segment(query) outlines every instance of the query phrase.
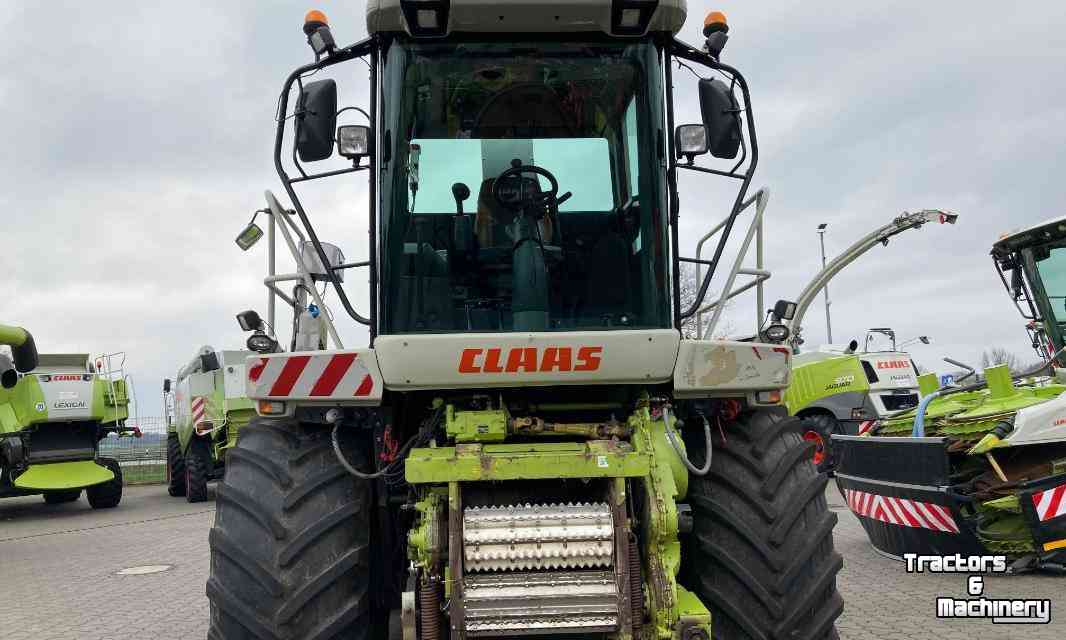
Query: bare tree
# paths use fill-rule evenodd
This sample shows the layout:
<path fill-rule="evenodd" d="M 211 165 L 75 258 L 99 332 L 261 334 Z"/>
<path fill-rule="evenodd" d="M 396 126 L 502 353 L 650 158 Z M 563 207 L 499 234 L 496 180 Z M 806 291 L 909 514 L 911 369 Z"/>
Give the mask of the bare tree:
<path fill-rule="evenodd" d="M 680 296 L 682 309 L 687 309 L 695 302 L 699 291 L 700 282 L 697 278 L 697 270 L 696 265 L 689 263 L 681 263 L 680 268 Z M 722 318 L 711 336 L 706 334 L 706 325 L 710 320 L 713 310 L 703 314 L 703 321 L 705 325 L 705 334 L 702 339 L 714 338 L 719 339 L 735 334 L 735 325 L 730 319 Z M 681 334 L 684 339 L 697 339 L 697 313 L 681 321 Z M 705 305 L 717 296 L 715 292 L 709 290 L 701 304 Z M 730 309 L 731 303 L 726 302 L 726 310 Z"/>
<path fill-rule="evenodd" d="M 983 351 L 981 358 L 981 368 L 985 369 L 992 366 L 1003 364 L 1007 364 L 1010 371 L 1013 374 L 1019 373 L 1024 369 L 1020 359 L 1017 355 L 1002 347 L 995 346 Z"/>

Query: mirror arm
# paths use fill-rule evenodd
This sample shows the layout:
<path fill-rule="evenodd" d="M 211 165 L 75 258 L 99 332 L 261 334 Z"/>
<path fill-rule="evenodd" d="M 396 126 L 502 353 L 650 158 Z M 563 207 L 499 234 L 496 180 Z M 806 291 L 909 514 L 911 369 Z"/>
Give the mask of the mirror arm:
<path fill-rule="evenodd" d="M 370 166 L 366 166 L 360 165 L 343 169 L 330 171 L 317 174 L 307 175 L 305 174 L 303 177 L 293 178 L 288 181 L 292 183 L 297 183 L 328 177 L 361 171 L 370 169 Z"/>
<path fill-rule="evenodd" d="M 677 168 L 693 170 L 694 171 L 712 174 L 740 180 L 745 180 L 747 176 L 735 173 L 735 168 L 733 171 L 729 172 L 702 167 L 694 164 L 676 164 Z"/>
<path fill-rule="evenodd" d="M 742 209 L 746 194 L 758 162 L 758 146 L 748 84 L 742 74 L 736 69 L 727 65 L 675 38 L 671 43 L 671 53 L 676 56 L 723 72 L 732 77 L 736 85 L 740 87 L 743 98 L 747 132 L 750 143 L 750 162 L 743 176 L 736 176 L 743 181 L 720 239 L 710 260 L 711 264 L 693 303 L 678 315 L 682 321 L 694 315 L 702 305 L 714 273 L 721 258 L 735 222 Z M 700 168 L 705 172 L 729 176 L 732 174 Z M 679 166 L 674 158 L 670 157 L 670 162 L 673 167 Z"/>
<path fill-rule="evenodd" d="M 374 53 L 378 45 L 376 38 L 369 37 L 361 41 L 338 50 L 328 57 L 300 67 L 293 71 L 285 81 L 279 100 L 274 151 L 275 168 L 296 211 L 313 244 L 316 254 L 324 266 L 330 263 L 293 187 L 294 180 L 289 178 L 285 170 L 282 158 L 287 108 L 292 85 L 306 74 L 343 62 Z M 344 289 L 333 270 L 328 270 L 327 275 L 348 315 L 357 322 L 371 327 L 372 335 L 373 329 L 371 320 L 362 316 L 353 307 Z M 348 168 L 341 172 L 350 172 L 357 168 Z M 376 84 L 371 90 L 376 91 Z"/>

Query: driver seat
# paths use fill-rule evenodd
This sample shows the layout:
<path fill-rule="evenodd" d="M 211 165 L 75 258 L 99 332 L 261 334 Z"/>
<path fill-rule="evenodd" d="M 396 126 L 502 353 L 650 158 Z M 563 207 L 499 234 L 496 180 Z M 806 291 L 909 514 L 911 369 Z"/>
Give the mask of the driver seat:
<path fill-rule="evenodd" d="M 503 206 L 495 200 L 492 194 L 495 178 L 490 178 L 483 181 L 478 194 L 475 230 L 479 246 L 483 248 L 498 247 L 509 247 L 513 246 L 513 240 L 508 232 L 508 227 L 513 223 L 516 212 Z M 541 239 L 544 245 L 550 245 L 554 234 L 550 219 L 546 216 L 539 221 Z"/>

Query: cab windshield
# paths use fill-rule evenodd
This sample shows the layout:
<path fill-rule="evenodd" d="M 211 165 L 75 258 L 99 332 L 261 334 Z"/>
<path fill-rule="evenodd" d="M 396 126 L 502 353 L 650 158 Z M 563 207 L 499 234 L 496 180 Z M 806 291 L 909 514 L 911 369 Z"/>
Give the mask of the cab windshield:
<path fill-rule="evenodd" d="M 1033 257 L 1039 277 L 1039 282 L 1047 301 L 1048 310 L 1052 313 L 1055 321 L 1060 326 L 1066 324 L 1066 244 L 1060 241 L 1054 244 L 1040 246 L 1027 250 Z"/>
<path fill-rule="evenodd" d="M 525 44 L 466 43 L 394 45 L 388 52 L 384 76 L 385 124 L 391 158 L 385 167 L 383 204 L 383 333 L 669 327 L 666 236 L 664 173 L 660 150 L 663 121 L 658 53 L 651 44 L 571 44 L 538 42 Z M 515 197 L 532 193 L 548 204 L 533 211 L 512 206 Z M 536 166 L 542 173 L 525 173 L 496 181 L 514 166 Z M 528 316 L 529 309 L 543 312 L 542 322 L 515 321 L 516 309 Z M 552 190 L 549 174 L 557 180 L 556 200 L 543 196 Z"/>

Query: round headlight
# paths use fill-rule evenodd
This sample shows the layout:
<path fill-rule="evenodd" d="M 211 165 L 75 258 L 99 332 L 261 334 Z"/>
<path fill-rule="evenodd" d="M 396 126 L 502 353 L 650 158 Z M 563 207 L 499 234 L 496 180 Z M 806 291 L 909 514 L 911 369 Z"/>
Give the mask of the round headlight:
<path fill-rule="evenodd" d="M 789 337 L 790 332 L 787 326 L 779 324 L 773 324 L 766 328 L 764 332 L 765 337 L 770 341 L 776 343 L 782 343 Z"/>
<path fill-rule="evenodd" d="M 249 337 L 246 344 L 249 350 L 259 353 L 272 353 L 276 351 L 278 344 L 273 338 L 261 332 L 257 332 Z"/>

